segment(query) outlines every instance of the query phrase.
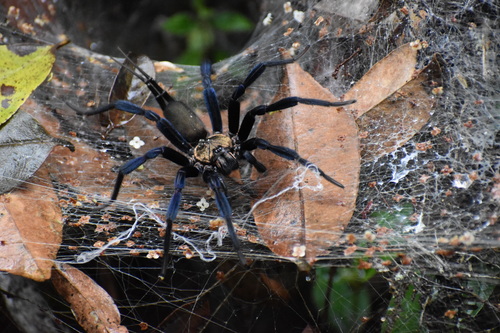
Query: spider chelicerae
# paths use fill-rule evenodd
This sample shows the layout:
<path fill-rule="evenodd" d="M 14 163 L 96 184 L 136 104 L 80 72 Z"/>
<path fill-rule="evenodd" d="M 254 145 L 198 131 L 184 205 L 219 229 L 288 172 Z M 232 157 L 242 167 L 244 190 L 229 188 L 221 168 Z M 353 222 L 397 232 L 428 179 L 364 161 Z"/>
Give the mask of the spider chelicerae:
<path fill-rule="evenodd" d="M 222 176 L 227 176 L 234 170 L 239 169 L 239 160 L 245 160 L 260 172 L 266 172 L 266 167 L 254 157 L 251 151 L 258 149 L 267 150 L 287 160 L 294 160 L 306 167 L 313 169 L 329 182 L 343 189 L 342 184 L 324 173 L 321 169 L 302 157 L 294 150 L 286 147 L 274 145 L 263 139 L 255 137 L 248 138 L 255 123 L 256 117 L 271 112 L 290 108 L 298 104 L 315 105 L 327 107 L 338 107 L 354 103 L 354 100 L 337 102 L 297 97 L 286 97 L 268 105 L 259 105 L 246 112 L 240 125 L 240 98 L 251 84 L 269 67 L 285 65 L 293 62 L 305 53 L 306 49 L 295 58 L 257 63 L 242 82 L 237 86 L 229 100 L 228 107 L 228 133 L 223 133 L 223 127 L 218 99 L 211 80 L 212 66 L 208 61 L 201 64 L 201 73 L 205 105 L 212 125 L 212 134 L 208 133 L 203 123 L 193 110 L 184 103 L 173 98 L 153 79 L 138 66 L 128 69 L 147 85 L 163 112 L 164 118 L 152 111 L 144 109 L 126 100 L 121 100 L 90 110 L 84 110 L 71 106 L 78 114 L 89 115 L 99 114 L 114 109 L 143 116 L 156 123 L 157 128 L 178 150 L 163 146 L 151 149 L 142 156 L 130 160 L 120 167 L 109 204 L 117 199 L 124 176 L 137 169 L 148 160 L 158 157 L 162 157 L 180 166 L 174 182 L 174 193 L 169 203 L 166 215 L 166 231 L 164 241 L 164 255 L 160 278 L 164 278 L 170 260 L 169 251 L 173 223 L 178 213 L 186 178 L 201 176 L 215 194 L 215 200 L 221 216 L 226 222 L 228 231 L 234 248 L 242 264 L 245 264 L 245 259 L 241 251 L 240 243 L 231 220 L 232 209 L 227 197 L 227 190 Z"/>

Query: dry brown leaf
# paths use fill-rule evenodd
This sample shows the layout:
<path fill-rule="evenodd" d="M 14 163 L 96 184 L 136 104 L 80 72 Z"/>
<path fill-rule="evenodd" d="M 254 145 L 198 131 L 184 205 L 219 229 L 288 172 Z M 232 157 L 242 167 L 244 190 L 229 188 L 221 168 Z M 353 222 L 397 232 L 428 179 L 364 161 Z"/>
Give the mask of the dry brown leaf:
<path fill-rule="evenodd" d="M 343 109 L 303 105 L 299 105 L 291 109 L 264 116 L 258 127 L 258 136 L 263 138 L 274 144 L 293 148 L 302 156 L 315 164 L 344 185 L 344 190 L 318 177 L 314 172 L 308 170 L 302 182 L 314 187 L 319 181 L 324 188 L 320 190 L 305 188 L 298 190 L 292 189 L 273 198 L 272 197 L 293 184 L 298 165 L 265 151 L 256 151 L 255 156 L 267 166 L 269 174 L 260 181 L 261 187 L 257 190 L 259 197 L 271 198 L 258 204 L 253 212 L 260 234 L 266 245 L 277 255 L 294 259 L 301 264 L 305 258 L 307 264 L 313 263 L 317 256 L 327 253 L 327 248 L 335 244 L 352 215 L 354 209 L 358 186 L 360 163 L 357 127 L 351 115 Z M 336 101 L 339 100 L 319 84 L 296 63 L 287 65 L 289 91 L 285 95 Z"/>
<path fill-rule="evenodd" d="M 70 152 L 59 147 L 55 147 L 46 161 L 47 166 L 53 179 L 60 183 L 74 187 L 75 189 L 82 188 L 89 194 L 100 194 L 103 189 L 111 191 L 106 187 L 114 181 L 116 174 L 111 171 L 116 164 L 107 153 L 99 151 L 89 146 L 82 141 L 74 141 L 75 148 L 75 152 Z"/>
<path fill-rule="evenodd" d="M 75 152 L 73 153 L 59 147 L 55 147 L 47 159 L 46 164 L 53 180 L 66 185 L 72 190 L 80 194 L 83 194 L 87 200 L 87 204 L 94 205 L 93 200 L 96 199 L 105 201 L 109 200 L 117 174 L 112 168 L 122 163 L 113 160 L 109 154 L 95 149 L 91 147 L 82 141 L 75 141 Z M 141 177 L 152 177 L 149 169 L 142 173 L 138 172 L 134 173 L 125 179 L 118 200 L 126 202 L 135 199 L 146 204 L 150 202 L 161 198 L 161 193 L 156 193 L 156 191 L 146 192 L 136 185 L 129 181 Z"/>
<path fill-rule="evenodd" d="M 416 72 L 414 77 L 402 87 L 356 120 L 360 133 L 367 133 L 360 138 L 361 150 L 361 155 L 364 162 L 370 161 L 396 150 L 413 137 L 429 120 L 439 94 L 433 94 L 431 89 L 441 87 L 441 71 L 439 62 L 435 56 L 431 63 L 423 69 Z"/>
<path fill-rule="evenodd" d="M 268 292 L 280 297 L 278 298 L 284 301 L 288 301 L 292 298 L 289 291 L 288 290 L 284 284 L 279 279 L 273 278 L 266 274 L 262 273 L 259 274 L 260 280 L 268 289 Z"/>
<path fill-rule="evenodd" d="M 144 71 L 154 80 L 156 76 L 153 62 L 148 57 L 144 55 L 128 54 L 127 58 L 124 59 L 123 64 L 116 76 L 111 89 L 108 101 L 110 103 L 120 100 L 127 100 L 141 107 L 143 107 L 150 94 L 149 88 L 137 77 L 130 72 L 129 68 L 139 67 Z M 127 124 L 134 115 L 115 109 L 113 109 L 108 112 L 98 116 L 102 125 L 107 127 L 106 134 L 108 134 L 115 128 Z"/>
<path fill-rule="evenodd" d="M 38 281 L 43 281 L 50 278 L 52 267 L 62 239 L 62 229 L 63 225 L 57 197 L 51 188 L 44 187 L 49 183 L 46 168 L 42 167 L 34 176 L 35 183 L 27 183 L 25 187 L 8 194 L 0 195 L 0 270 L 6 271 L 12 274 L 19 275 Z"/>
<path fill-rule="evenodd" d="M 363 162 L 367 162 L 394 151 L 405 143 L 428 122 L 435 104 L 437 95 L 431 92 L 432 88 L 441 85 L 441 71 L 439 67 L 439 62 L 435 56 L 432 62 L 425 68 L 421 70 L 415 70 L 417 52 L 422 43 L 417 41 L 403 45 L 392 52 L 373 66 L 344 96 L 345 99 L 357 99 L 357 103 L 345 107 L 351 110 L 357 119 L 360 135 L 361 155 Z"/>
<path fill-rule="evenodd" d="M 356 119 L 365 113 L 386 99 L 386 98 L 394 93 L 412 79 L 415 72 L 417 49 L 408 43 L 397 48 L 373 66 L 344 96 L 344 100 L 356 99 L 357 103 L 344 107 L 354 112 Z"/>
<path fill-rule="evenodd" d="M 196 298 L 195 301 L 186 303 L 178 307 L 165 318 L 158 328 L 164 332 L 202 332 L 213 315 L 210 305 L 210 301 L 202 298 Z"/>
<path fill-rule="evenodd" d="M 52 282 L 57 290 L 65 299 L 69 303 L 78 323 L 84 328 L 87 333 L 97 332 L 98 333 L 106 332 L 123 333 L 128 331 L 125 327 L 120 325 L 120 314 L 117 307 L 109 294 L 89 277 L 78 269 L 66 264 L 61 264 L 54 268 L 52 278 Z"/>

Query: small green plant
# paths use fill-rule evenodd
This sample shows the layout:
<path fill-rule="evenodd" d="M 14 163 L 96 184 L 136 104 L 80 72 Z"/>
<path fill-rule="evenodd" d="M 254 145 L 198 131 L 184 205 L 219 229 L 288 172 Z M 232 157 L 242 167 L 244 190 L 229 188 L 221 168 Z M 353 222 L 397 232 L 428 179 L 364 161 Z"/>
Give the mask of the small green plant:
<path fill-rule="evenodd" d="M 392 318 L 396 319 L 392 322 L 383 321 L 383 332 L 424 332 L 420 328 L 420 324 L 419 319 L 423 310 L 421 304 L 421 296 L 416 290 L 414 285 L 408 285 L 408 288 L 404 291 L 404 295 L 399 296 L 397 295 L 392 298 L 388 308 L 388 315 Z M 393 312 L 397 312 L 397 315 L 393 315 Z"/>
<path fill-rule="evenodd" d="M 414 212 L 414 208 L 412 204 L 408 203 L 405 203 L 397 207 L 394 211 L 381 210 L 374 212 L 370 215 L 370 218 L 374 219 L 378 226 L 390 228 L 396 230 L 401 230 L 412 225 L 414 222 L 411 221 L 410 218 Z"/>
<path fill-rule="evenodd" d="M 228 33 L 250 31 L 253 27 L 253 23 L 245 16 L 236 12 L 228 11 L 216 11 L 206 6 L 203 0 L 192 0 L 191 5 L 193 9 L 193 13 L 189 12 L 182 12 L 174 15 L 165 20 L 163 24 L 164 29 L 174 35 L 186 38 L 186 50 L 176 61 L 180 63 L 187 64 L 197 65 L 204 59 L 208 57 L 215 61 L 225 58 L 229 55 L 222 50 L 215 48 L 215 35 L 216 31 L 220 31 Z"/>
<path fill-rule="evenodd" d="M 313 298 L 320 311 L 323 322 L 327 322 L 344 332 L 352 331 L 361 321 L 361 317 L 369 315 L 370 304 L 371 300 L 367 287 L 367 283 L 376 273 L 376 269 L 369 269 L 365 270 L 354 268 L 338 268 L 334 270 L 328 267 L 321 267 L 316 270 L 316 280 L 313 289 Z"/>

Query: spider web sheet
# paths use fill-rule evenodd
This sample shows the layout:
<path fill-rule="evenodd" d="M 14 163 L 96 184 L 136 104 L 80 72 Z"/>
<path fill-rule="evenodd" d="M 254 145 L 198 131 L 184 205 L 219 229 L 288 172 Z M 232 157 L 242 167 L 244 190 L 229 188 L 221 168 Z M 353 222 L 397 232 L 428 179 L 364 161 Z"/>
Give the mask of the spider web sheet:
<path fill-rule="evenodd" d="M 85 6 L 65 1 L 50 3 L 58 14 L 50 25 L 34 25 L 35 36 L 20 35 L 32 33 L 28 26 L 2 27 L 2 43 L 31 42 L 54 44 L 68 37 L 73 43 L 58 50 L 52 79 L 38 89 L 23 109 L 35 117 L 52 135 L 75 144 L 76 154 L 61 146 L 55 147 L 46 162 L 50 177 L 40 171 L 24 182 L 34 186 L 29 196 L 34 207 L 58 200 L 64 222 L 63 239 L 56 261 L 71 264 L 93 277 L 116 300 L 123 324 L 133 332 L 146 325 L 150 331 L 174 330 L 192 326 L 201 331 L 255 331 L 262 327 L 276 331 L 303 331 L 307 326 L 333 332 L 370 330 L 402 332 L 444 330 L 482 331 L 499 329 L 499 255 L 500 234 L 497 222 L 500 197 L 499 152 L 499 7 L 492 1 L 329 1 L 311 2 L 263 1 L 254 12 L 256 26 L 247 43 L 232 51 L 236 55 L 215 64 L 214 85 L 223 107 L 234 89 L 256 63 L 282 59 L 284 51 L 297 53 L 309 45 L 309 50 L 297 61 L 303 69 L 337 98 L 347 93 L 374 65 L 400 46 L 418 40 L 427 43 L 417 54 L 416 69 L 425 68 L 438 53 L 440 92 L 432 96 L 431 118 L 406 142 L 386 148 L 388 142 L 398 141 L 414 118 L 400 114 L 400 127 L 385 128 L 389 120 L 383 119 L 369 129 L 386 140 L 361 141 L 359 182 L 344 184 L 354 196 L 352 215 L 339 231 L 325 231 L 306 223 L 311 233 L 318 232 L 321 249 L 313 270 L 305 271 L 269 250 L 252 213 L 269 200 L 281 205 L 293 193 L 307 189 L 309 201 L 338 193 L 311 170 L 294 163 L 288 170 L 257 176 L 244 164 L 240 178 L 225 178 L 234 220 L 245 256 L 254 262 L 248 271 L 234 265 L 235 254 L 217 210 L 213 195 L 201 179 L 187 179 L 179 215 L 174 225 L 173 262 L 165 282 L 156 281 L 161 264 L 165 209 L 172 194 L 177 166 L 158 158 L 126 177 L 118 199 L 105 213 L 92 211 L 96 201 L 105 203 L 112 190 L 118 166 L 152 148 L 168 144 L 150 121 L 137 117 L 106 135 L 107 118 L 96 116 L 78 117 L 66 103 L 84 108 L 106 104 L 118 67 L 108 56 L 121 57 L 117 47 L 159 60 L 175 58 L 178 40 L 169 35 L 161 35 L 150 12 L 160 7 L 155 1 L 142 1 L 135 9 L 119 3 L 110 9 L 98 2 Z M 198 67 L 158 62 L 156 78 L 175 98 L 189 104 L 207 124 Z M 271 101 L 288 86 L 284 67 L 269 68 L 247 91 L 242 103 L 242 111 Z M 67 326 L 60 330 L 81 330 L 68 308 L 48 307 L 51 316 L 63 319 Z M 51 10 L 46 3 L 30 1 L 20 16 L 30 18 Z M 337 149 L 327 144 L 306 156 L 310 160 L 335 154 Z M 332 176 L 339 179 L 352 171 L 352 165 L 337 161 Z M 0 6 L 3 17 L 13 20 L 8 2 Z M 256 134 L 264 139 L 273 135 L 273 129 L 261 130 Z M 151 96 L 145 105 L 161 113 Z M 130 144 L 134 137 L 145 144 L 137 149 Z M 274 216 L 274 209 L 266 207 L 261 216 Z M 380 103 L 397 104 L 393 94 Z M 418 96 L 412 103 L 427 103 L 427 97 Z M 291 181 L 284 185 L 280 178 L 291 174 Z M 360 137 L 367 133 L 358 121 Z M 377 156 L 367 156 L 374 151 L 385 151 Z M 335 216 L 330 223 L 343 223 Z M 44 290 L 46 298 L 56 296 Z M 55 191 L 57 199 L 46 195 Z M 275 192 L 260 191 L 275 187 Z M 373 95 L 379 90 L 374 82 Z"/>

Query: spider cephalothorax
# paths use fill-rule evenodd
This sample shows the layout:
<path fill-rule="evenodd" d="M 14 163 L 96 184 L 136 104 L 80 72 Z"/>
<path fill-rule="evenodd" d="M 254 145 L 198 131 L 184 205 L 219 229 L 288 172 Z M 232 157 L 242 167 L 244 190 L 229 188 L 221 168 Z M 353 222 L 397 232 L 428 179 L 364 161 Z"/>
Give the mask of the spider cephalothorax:
<path fill-rule="evenodd" d="M 195 160 L 203 164 L 213 165 L 224 175 L 228 175 L 239 167 L 238 159 L 235 153 L 235 148 L 239 146 L 236 143 L 236 146 L 230 136 L 221 133 L 217 133 L 205 139 L 200 139 L 194 149 L 193 156 Z"/>
<path fill-rule="evenodd" d="M 343 188 L 342 184 L 333 179 L 312 163 L 301 157 L 292 149 L 286 147 L 273 145 L 262 138 L 248 138 L 254 125 L 256 116 L 260 116 L 270 112 L 286 109 L 299 104 L 315 105 L 329 107 L 342 106 L 354 103 L 356 101 L 335 102 L 297 97 L 287 97 L 268 105 L 260 105 L 246 112 L 240 125 L 240 104 L 238 100 L 249 86 L 262 74 L 267 67 L 283 65 L 291 63 L 296 59 L 286 59 L 259 63 L 253 68 L 243 82 L 237 86 L 229 101 L 228 112 L 228 134 L 224 134 L 219 104 L 210 76 L 212 71 L 211 63 L 206 62 L 201 65 L 201 73 L 205 103 L 212 127 L 212 132 L 210 136 L 197 115 L 184 103 L 173 99 L 160 85 L 138 67 L 129 70 L 146 84 L 163 110 L 164 118 L 152 111 L 144 109 L 128 101 L 121 100 L 92 110 L 79 110 L 73 107 L 79 114 L 92 115 L 115 109 L 143 116 L 156 123 L 157 128 L 178 150 L 163 146 L 152 149 L 142 156 L 132 159 L 120 167 L 110 202 L 114 201 L 118 196 L 124 176 L 137 169 L 148 160 L 161 156 L 180 166 L 174 184 L 175 189 L 166 214 L 166 232 L 164 242 L 164 259 L 160 277 L 165 275 L 169 260 L 169 249 L 173 222 L 177 215 L 186 178 L 201 176 L 215 194 L 215 200 L 221 216 L 226 222 L 230 237 L 241 262 L 245 262 L 240 243 L 231 220 L 232 210 L 227 197 L 226 188 L 221 175 L 227 176 L 234 170 L 239 169 L 239 160 L 245 160 L 261 172 L 266 171 L 266 167 L 255 158 L 251 152 L 256 149 L 263 149 L 289 160 L 294 160 L 307 167 L 311 167 L 330 183 Z"/>

